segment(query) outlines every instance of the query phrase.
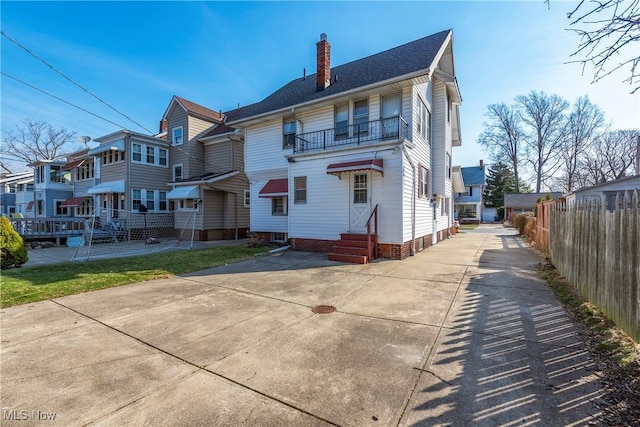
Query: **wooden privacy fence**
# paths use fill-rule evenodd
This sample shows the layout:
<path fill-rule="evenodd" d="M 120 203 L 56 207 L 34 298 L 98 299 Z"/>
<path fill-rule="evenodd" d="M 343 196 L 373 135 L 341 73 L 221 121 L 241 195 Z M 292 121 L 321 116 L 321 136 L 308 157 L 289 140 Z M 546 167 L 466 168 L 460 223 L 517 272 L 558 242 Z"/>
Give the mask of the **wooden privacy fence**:
<path fill-rule="evenodd" d="M 549 254 L 552 263 L 586 298 L 594 304 L 637 342 L 640 342 L 640 197 L 639 190 L 627 191 L 625 196 L 619 196 L 613 209 L 606 210 L 603 204 L 593 202 L 579 203 L 568 205 L 563 201 L 558 201 L 551 206 L 549 220 Z"/>
<path fill-rule="evenodd" d="M 538 203 L 536 207 L 536 217 L 530 217 L 526 219 L 525 233 L 530 240 L 534 242 L 537 248 L 547 254 L 549 254 L 550 220 L 550 213 L 552 208 L 555 204 L 557 200 L 550 200 L 544 202 Z"/>

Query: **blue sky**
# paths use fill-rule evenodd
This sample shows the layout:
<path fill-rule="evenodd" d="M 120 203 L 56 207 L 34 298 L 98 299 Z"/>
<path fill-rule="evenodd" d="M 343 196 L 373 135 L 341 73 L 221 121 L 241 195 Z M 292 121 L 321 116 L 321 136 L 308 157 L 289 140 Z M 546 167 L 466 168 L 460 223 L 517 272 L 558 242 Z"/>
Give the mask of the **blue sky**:
<path fill-rule="evenodd" d="M 174 94 L 219 111 L 259 101 L 289 81 L 301 76 L 305 67 L 308 74 L 315 73 L 315 44 L 323 31 L 332 45 L 332 65 L 339 65 L 449 28 L 453 28 L 456 71 L 462 95 L 461 118 L 463 146 L 454 150 L 454 163 L 467 167 L 488 158 L 477 143 L 488 104 L 513 101 L 514 97 L 537 89 L 562 96 L 571 102 L 584 93 L 603 109 L 614 128 L 634 128 L 640 123 L 640 95 L 630 95 L 631 88 L 621 82 L 627 75 L 618 73 L 592 86 L 589 68 L 582 77 L 580 65 L 567 63 L 578 42 L 565 16 L 578 2 L 552 0 L 550 11 L 542 0 L 521 2 L 492 1 L 454 2 L 272 2 L 1 2 L 1 29 L 61 71 L 150 130 L 157 131 L 158 122 Z M 119 124 L 115 126 L 2 76 L 1 81 L 1 127 L 10 127 L 26 118 L 41 120 L 96 138 L 123 127 L 140 132 L 145 131 L 79 89 L 2 36 L 1 45 L 2 71 Z"/>

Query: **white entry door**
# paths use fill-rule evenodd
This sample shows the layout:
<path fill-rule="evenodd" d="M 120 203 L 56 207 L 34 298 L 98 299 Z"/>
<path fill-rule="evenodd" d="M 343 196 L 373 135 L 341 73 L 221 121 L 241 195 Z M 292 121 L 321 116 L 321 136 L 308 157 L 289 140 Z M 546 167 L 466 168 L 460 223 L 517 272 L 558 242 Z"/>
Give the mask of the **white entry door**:
<path fill-rule="evenodd" d="M 370 172 L 354 173 L 350 173 L 350 232 L 359 233 L 366 233 L 366 223 L 371 212 L 371 176 Z"/>

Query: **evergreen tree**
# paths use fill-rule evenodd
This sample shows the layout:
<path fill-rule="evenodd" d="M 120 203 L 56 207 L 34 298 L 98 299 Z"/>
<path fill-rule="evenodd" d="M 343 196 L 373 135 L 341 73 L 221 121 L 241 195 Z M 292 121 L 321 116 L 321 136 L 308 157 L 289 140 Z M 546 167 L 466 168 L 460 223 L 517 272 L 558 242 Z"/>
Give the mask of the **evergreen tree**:
<path fill-rule="evenodd" d="M 504 206 L 504 193 L 516 193 L 515 176 L 512 170 L 504 162 L 498 162 L 489 167 L 486 179 L 486 185 L 484 194 L 485 206 L 498 208 Z"/>

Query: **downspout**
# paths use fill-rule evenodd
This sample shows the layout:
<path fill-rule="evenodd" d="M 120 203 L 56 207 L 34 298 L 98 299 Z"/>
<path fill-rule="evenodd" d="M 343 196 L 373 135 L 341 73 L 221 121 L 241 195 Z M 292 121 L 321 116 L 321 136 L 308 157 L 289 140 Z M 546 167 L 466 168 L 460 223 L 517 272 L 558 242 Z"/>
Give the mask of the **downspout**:
<path fill-rule="evenodd" d="M 409 155 L 407 151 L 405 143 L 403 141 L 402 145 L 402 150 L 405 157 L 408 161 L 412 169 L 412 192 L 411 215 L 411 235 L 410 256 L 415 256 L 415 242 L 416 226 L 415 222 L 416 202 L 416 167 Z"/>

